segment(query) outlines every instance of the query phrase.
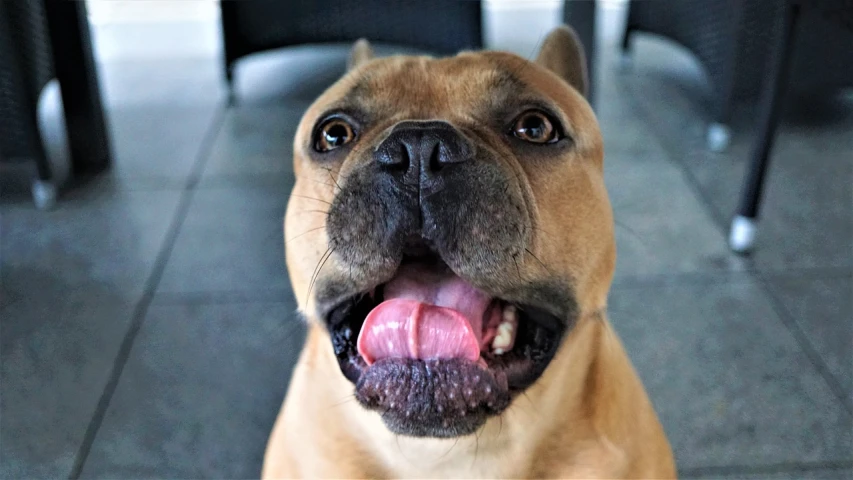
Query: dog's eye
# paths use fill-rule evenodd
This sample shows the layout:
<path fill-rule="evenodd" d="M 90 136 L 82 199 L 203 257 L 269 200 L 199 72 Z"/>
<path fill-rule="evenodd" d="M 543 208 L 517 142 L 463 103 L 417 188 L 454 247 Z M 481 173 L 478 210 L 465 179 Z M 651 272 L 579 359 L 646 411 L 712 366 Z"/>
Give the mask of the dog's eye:
<path fill-rule="evenodd" d="M 325 122 L 318 131 L 314 147 L 319 152 L 327 152 L 345 145 L 352 141 L 355 136 L 352 126 L 344 120 L 338 118 L 334 118 Z"/>
<path fill-rule="evenodd" d="M 520 115 L 515 121 L 512 128 L 512 134 L 519 139 L 532 143 L 539 144 L 544 144 L 556 142 L 559 138 L 557 130 L 549 117 L 541 111 L 535 110 L 530 110 Z"/>

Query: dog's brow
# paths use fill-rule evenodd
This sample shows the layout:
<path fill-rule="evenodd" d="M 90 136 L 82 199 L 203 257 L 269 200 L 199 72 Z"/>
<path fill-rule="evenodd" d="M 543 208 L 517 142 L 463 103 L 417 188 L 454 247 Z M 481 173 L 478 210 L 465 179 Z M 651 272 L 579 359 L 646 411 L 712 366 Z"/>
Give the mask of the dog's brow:
<path fill-rule="evenodd" d="M 523 91 L 527 89 L 527 85 L 512 73 L 502 69 L 497 69 L 491 83 L 492 83 L 491 87 L 496 90 L 504 91 L 506 93 Z"/>

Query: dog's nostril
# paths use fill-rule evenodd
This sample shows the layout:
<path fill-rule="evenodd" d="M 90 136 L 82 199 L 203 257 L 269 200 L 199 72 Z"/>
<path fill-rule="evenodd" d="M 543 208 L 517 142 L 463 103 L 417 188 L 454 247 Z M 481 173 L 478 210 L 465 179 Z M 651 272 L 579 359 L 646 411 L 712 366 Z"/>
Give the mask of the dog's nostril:
<path fill-rule="evenodd" d="M 411 162 L 411 156 L 409 151 L 409 147 L 404 143 L 400 143 L 399 147 L 401 151 L 397 158 L 399 159 L 394 165 L 401 170 L 408 170 L 409 166 Z"/>
<path fill-rule="evenodd" d="M 429 170 L 433 172 L 439 172 L 443 167 L 445 162 L 442 158 L 442 147 L 440 142 L 436 142 L 433 148 L 429 158 Z"/>

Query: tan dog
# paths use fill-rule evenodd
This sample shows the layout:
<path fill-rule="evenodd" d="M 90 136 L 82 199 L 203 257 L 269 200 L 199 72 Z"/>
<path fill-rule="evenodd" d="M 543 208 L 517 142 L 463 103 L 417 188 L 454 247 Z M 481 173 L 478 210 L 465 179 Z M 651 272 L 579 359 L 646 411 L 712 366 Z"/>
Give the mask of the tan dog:
<path fill-rule="evenodd" d="M 295 136 L 294 165 L 297 180 L 286 213 L 287 263 L 294 291 L 310 329 L 266 453 L 263 477 L 318 478 L 664 478 L 676 476 L 670 448 L 644 390 L 606 316 L 606 300 L 616 261 L 612 215 L 604 184 L 602 138 L 594 115 L 583 95 L 586 89 L 583 52 L 573 33 L 565 26 L 549 34 L 535 63 L 504 52 L 463 53 L 446 59 L 407 56 L 373 59 L 366 41 L 355 44 L 349 74 L 325 92 L 307 111 Z"/>

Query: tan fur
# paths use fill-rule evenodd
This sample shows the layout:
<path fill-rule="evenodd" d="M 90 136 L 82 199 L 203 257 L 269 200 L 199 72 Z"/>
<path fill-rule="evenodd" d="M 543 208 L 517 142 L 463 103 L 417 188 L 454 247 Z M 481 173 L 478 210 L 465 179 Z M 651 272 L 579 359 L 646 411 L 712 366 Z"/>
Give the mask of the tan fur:
<path fill-rule="evenodd" d="M 537 65 L 505 52 L 464 53 L 452 58 L 391 57 L 358 64 L 308 109 L 297 131 L 294 149 L 294 166 L 297 179 L 285 219 L 287 263 L 296 298 L 310 325 L 307 341 L 292 377 L 289 391 L 269 441 L 263 468 L 265 478 L 674 478 L 675 470 L 670 448 L 650 402 L 618 338 L 605 317 L 607 295 L 615 264 L 612 215 L 603 180 L 603 147 L 598 125 L 572 74 L 567 77 L 575 89 L 566 87 L 567 69 L 581 68 L 582 56 L 557 54 L 562 33 L 550 37 Z M 364 133 L 348 158 L 355 158 L 358 149 L 373 146 L 389 127 L 404 119 L 442 119 L 461 126 L 475 122 L 470 113 L 481 106 L 484 90 L 495 77 L 497 67 L 514 72 L 523 82 L 557 104 L 576 145 L 558 162 L 518 162 L 496 133 L 481 139 L 506 156 L 509 167 L 525 180 L 521 186 L 539 233 L 532 241 L 533 252 L 553 270 L 572 277 L 581 315 L 542 377 L 497 418 L 491 418 L 476 435 L 455 440 L 413 438 L 391 434 L 377 413 L 365 410 L 353 399 L 353 386 L 341 373 L 326 329 L 315 315 L 314 300 L 308 289 L 316 267 L 327 248 L 325 215 L 309 213 L 325 207 L 334 198 L 336 181 L 354 167 L 348 159 L 337 165 L 320 166 L 309 158 L 311 129 L 325 109 L 347 96 L 356 81 L 369 81 L 369 89 L 383 94 L 370 97 L 371 106 L 383 111 L 382 124 Z M 543 266 L 526 257 L 519 267 L 521 276 L 534 278 Z M 340 268 L 334 255 L 321 270 Z"/>
<path fill-rule="evenodd" d="M 369 42 L 365 39 L 359 39 L 352 47 L 348 60 L 348 70 L 357 68 L 370 60 L 375 56 Z"/>
<path fill-rule="evenodd" d="M 588 88 L 588 78 L 587 65 L 582 45 L 574 31 L 564 25 L 553 30 L 545 39 L 537 57 L 536 62 L 552 70 L 582 94 L 586 95 Z"/>

